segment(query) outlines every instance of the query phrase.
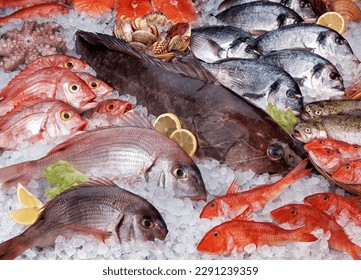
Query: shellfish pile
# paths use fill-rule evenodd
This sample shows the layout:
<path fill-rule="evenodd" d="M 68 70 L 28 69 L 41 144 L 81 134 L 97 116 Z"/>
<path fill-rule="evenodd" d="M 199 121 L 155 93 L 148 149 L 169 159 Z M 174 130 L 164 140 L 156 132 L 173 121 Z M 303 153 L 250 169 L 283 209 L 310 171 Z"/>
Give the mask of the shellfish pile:
<path fill-rule="evenodd" d="M 332 1 L 328 4 L 331 11 L 333 11 L 337 12 L 343 16 L 346 21 L 350 21 L 357 22 L 361 21 L 361 10 L 357 4 L 358 0 L 336 0 Z"/>
<path fill-rule="evenodd" d="M 188 23 L 175 23 L 171 21 L 164 15 L 160 13 L 151 13 L 135 19 L 126 19 L 115 25 L 114 30 L 114 35 L 119 38 L 127 42 L 135 49 L 150 55 L 170 62 L 176 55 L 176 51 L 185 51 L 189 45 L 190 42 L 191 28 Z"/>

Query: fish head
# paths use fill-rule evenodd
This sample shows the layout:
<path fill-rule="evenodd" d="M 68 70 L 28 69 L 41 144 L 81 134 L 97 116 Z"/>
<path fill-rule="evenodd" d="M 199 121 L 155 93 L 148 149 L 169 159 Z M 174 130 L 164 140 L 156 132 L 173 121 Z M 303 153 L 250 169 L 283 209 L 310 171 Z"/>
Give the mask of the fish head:
<path fill-rule="evenodd" d="M 309 151 L 309 156 L 312 161 L 323 170 L 327 172 L 328 173 L 332 173 L 336 171 L 343 162 L 343 159 L 341 153 L 336 150 L 334 150 L 326 148 L 321 148 L 317 149 L 313 149 Z"/>
<path fill-rule="evenodd" d="M 80 112 L 93 108 L 97 105 L 97 102 L 93 102 L 96 96 L 88 87 L 86 83 L 74 74 L 72 72 L 68 72 L 62 77 L 62 81 L 60 83 L 61 90 L 60 87 L 57 91 L 56 98 L 57 99 L 66 103 L 76 109 Z"/>
<path fill-rule="evenodd" d="M 345 38 L 335 31 L 334 31 L 330 29 L 329 31 L 324 31 L 320 32 L 317 41 L 319 45 L 318 51 L 320 55 L 327 58 L 328 57 L 338 56 L 339 57 L 351 57 L 353 56 L 353 52 L 349 44 Z"/>
<path fill-rule="evenodd" d="M 223 198 L 225 198 L 225 196 L 222 196 L 215 198 L 206 204 L 203 209 L 200 215 L 200 218 L 204 218 L 211 219 L 215 217 L 222 216 L 226 216 L 230 210 L 227 201 Z"/>
<path fill-rule="evenodd" d="M 132 109 L 132 104 L 128 102 L 122 100 L 116 99 L 109 99 L 99 103 L 95 111 L 101 114 L 104 114 L 117 116 L 124 115 L 124 114 Z"/>
<path fill-rule="evenodd" d="M 321 104 L 311 103 L 304 105 L 304 109 L 301 115 L 301 118 L 305 120 L 307 120 L 319 117 L 323 115 L 327 115 L 328 114 L 328 110 L 327 106 L 326 108 Z"/>
<path fill-rule="evenodd" d="M 360 169 L 360 165 L 361 161 L 357 160 L 354 161 L 346 164 L 342 166 L 333 174 L 332 173 L 332 178 L 337 181 L 348 184 L 352 184 L 357 181 L 358 181 L 361 175 Z"/>
<path fill-rule="evenodd" d="M 224 224 L 215 227 L 208 231 L 204 236 L 197 246 L 197 249 L 199 252 L 211 254 L 221 254 L 228 253 L 232 250 L 230 244 L 229 239 L 233 239 L 231 235 L 230 237 L 224 229 L 223 230 Z"/>
<path fill-rule="evenodd" d="M 190 157 L 185 153 L 185 161 L 174 161 L 166 160 L 163 165 L 161 177 L 162 178 L 160 184 L 163 185 L 172 187 L 176 197 L 187 197 L 193 200 L 206 200 L 207 196 L 202 176 L 199 169 Z M 179 153 L 180 154 L 174 156 L 179 159 L 183 155 Z"/>
<path fill-rule="evenodd" d="M 292 10 L 292 11 L 281 13 L 277 18 L 278 29 L 280 27 L 281 27 L 289 25 L 298 24 L 303 22 L 303 19 L 296 13 Z"/>
<path fill-rule="evenodd" d="M 300 226 L 298 225 L 303 225 L 305 221 L 304 216 L 302 212 L 302 206 L 304 205 L 296 204 L 289 204 L 276 209 L 271 211 L 270 214 L 271 218 L 280 224 L 287 223 L 291 225 L 295 225 Z"/>
<path fill-rule="evenodd" d="M 293 80 L 291 84 L 288 80 L 281 78 L 271 84 L 269 89 L 268 96 L 268 102 L 273 104 L 279 109 L 292 109 L 296 115 L 300 114 L 303 109 L 303 100 L 302 93 L 297 85 Z"/>
<path fill-rule="evenodd" d="M 231 45 L 229 47 L 227 51 L 226 57 L 231 58 L 257 58 L 259 57 L 259 53 L 256 49 L 254 42 L 251 42 L 250 38 L 242 37 L 240 37 L 233 41 Z"/>
<path fill-rule="evenodd" d="M 343 94 L 345 89 L 344 87 L 343 80 L 337 69 L 331 64 L 327 64 L 323 65 L 322 64 L 318 64 L 314 66 L 312 70 L 311 83 L 316 86 L 316 90 L 322 92 L 331 92 L 336 93 Z"/>
<path fill-rule="evenodd" d="M 328 138 L 318 138 L 314 139 L 304 145 L 304 149 L 308 152 L 311 150 L 315 149 L 326 148 L 334 150 L 338 150 L 338 148 L 342 145 L 350 145 L 347 143 L 339 140 Z"/>
<path fill-rule="evenodd" d="M 290 8 L 292 9 L 303 18 L 305 22 L 310 23 L 315 23 L 317 19 L 317 17 L 315 13 L 309 0 L 292 0 L 288 3 L 290 3 Z"/>
<path fill-rule="evenodd" d="M 77 72 L 79 71 L 83 72 L 84 71 L 90 69 L 90 66 L 85 62 L 77 58 L 64 55 L 57 55 L 58 64 L 56 65 L 59 67 L 65 68 L 65 69 Z"/>
<path fill-rule="evenodd" d="M 101 80 L 90 74 L 85 72 L 76 72 L 75 74 L 79 77 L 88 85 L 89 89 L 93 91 L 95 93 L 98 98 L 102 98 L 110 94 L 113 90 L 114 89 Z"/>
<path fill-rule="evenodd" d="M 316 121 L 314 121 L 318 119 L 316 119 L 312 120 L 299 122 L 294 128 L 294 131 L 292 136 L 296 139 L 304 143 L 306 143 L 316 138 L 327 138 L 327 134 L 322 125 L 322 124 Z"/>
<path fill-rule="evenodd" d="M 322 211 L 327 211 L 335 206 L 337 202 L 335 201 L 334 196 L 332 193 L 318 193 L 305 197 L 303 201 Z"/>
<path fill-rule="evenodd" d="M 117 226 L 118 232 L 117 231 L 118 236 L 121 241 L 130 241 L 134 240 L 145 241 L 154 241 L 156 238 L 160 240 L 164 240 L 167 236 L 168 232 L 167 226 L 162 216 L 155 207 L 148 203 L 143 205 L 141 202 L 142 205 L 130 205 L 127 209 L 127 215 L 123 217 L 121 221 L 119 226 Z"/>

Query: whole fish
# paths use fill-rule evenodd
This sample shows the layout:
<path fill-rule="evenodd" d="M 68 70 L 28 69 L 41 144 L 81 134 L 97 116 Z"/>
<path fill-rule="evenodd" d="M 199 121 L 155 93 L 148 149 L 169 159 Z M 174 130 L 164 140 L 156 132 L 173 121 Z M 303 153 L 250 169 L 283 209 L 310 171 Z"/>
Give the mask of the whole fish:
<path fill-rule="evenodd" d="M 308 161 L 304 160 L 293 170 L 280 180 L 274 183 L 261 185 L 244 192 L 238 192 L 233 190 L 233 184 L 225 195 L 219 196 L 207 203 L 200 214 L 200 218 L 206 218 L 211 219 L 219 216 L 227 218 L 233 218 L 237 216 L 247 219 L 254 211 L 262 210 L 267 203 L 271 200 L 273 200 L 284 190 L 289 186 L 302 178 L 311 172 L 312 169 L 305 169 Z"/>
<path fill-rule="evenodd" d="M 316 21 L 317 17 L 314 12 L 312 6 L 309 1 L 310 0 L 290 0 L 286 1 L 280 0 L 270 0 L 268 1 L 273 2 L 281 4 L 286 6 L 290 8 L 300 15 L 304 20 L 305 21 L 311 23 Z M 257 1 L 262 1 L 260 0 L 225 0 L 218 6 L 218 10 L 222 11 L 234 6 Z"/>
<path fill-rule="evenodd" d="M 73 73 L 65 69 L 57 67 L 48 67 L 32 73 L 20 79 L 14 84 L 12 86 L 1 92 L 0 109 L 0 115 L 3 115 L 10 111 L 18 104 L 26 100 L 37 98 L 46 99 L 53 98 L 68 104 L 80 112 L 95 107 L 97 103 L 92 101 L 96 98 L 96 95 L 90 90 L 85 82 Z"/>
<path fill-rule="evenodd" d="M 255 48 L 255 39 L 247 32 L 239 28 L 231 26 L 207 26 L 192 29 L 189 47 L 197 58 L 209 63 L 226 58 L 258 58 L 258 53 Z"/>
<path fill-rule="evenodd" d="M 343 99 L 345 100 L 323 100 L 309 103 L 304 106 L 304 110 L 301 115 L 302 119 L 306 120 L 323 116 L 336 115 L 349 115 L 354 116 L 361 117 L 361 100 L 349 100 Z"/>
<path fill-rule="evenodd" d="M 95 93 L 98 98 L 103 98 L 108 95 L 113 91 L 113 88 L 111 87 L 101 80 L 90 74 L 85 72 L 75 72 L 75 74 L 85 82 L 91 90 Z"/>
<path fill-rule="evenodd" d="M 309 51 L 312 51 L 333 62 L 335 57 L 339 58 L 343 57 L 348 60 L 354 58 L 352 50 L 347 40 L 335 31 L 323 26 L 315 24 L 308 24 L 304 24 L 284 26 L 276 30 L 271 31 L 258 38 L 257 39 L 257 50 L 263 55 L 267 54 L 273 51 L 285 49 L 301 49 Z"/>
<path fill-rule="evenodd" d="M 256 37 L 261 35 L 267 32 L 284 26 L 301 23 L 303 20 L 295 11 L 281 4 L 269 2 L 253 2 L 240 5 L 234 6 L 216 15 L 217 24 L 222 25 L 229 25 L 241 28 Z"/>
<path fill-rule="evenodd" d="M 123 179 L 131 182 L 140 177 L 146 178 L 152 170 L 159 176 L 159 185 L 169 189 L 173 189 L 176 196 L 181 197 L 189 197 L 195 200 L 206 200 L 206 192 L 202 177 L 198 168 L 194 162 L 182 148 L 175 142 L 164 135 L 152 129 L 143 127 L 115 127 L 93 130 L 79 134 L 56 146 L 45 156 L 40 159 L 8 166 L 0 169 L 0 185 L 6 188 L 17 182 L 26 184 L 32 179 L 39 179 L 44 177 L 43 172 L 44 168 L 60 160 L 68 161 L 74 168 L 83 173 L 96 172 L 96 176 L 101 178 L 105 176 Z"/>
<path fill-rule="evenodd" d="M 214 77 L 202 68 L 192 54 L 168 63 L 156 59 L 136 51 L 124 41 L 105 34 L 96 34 L 78 31 L 76 47 L 78 52 L 86 62 L 90 64 L 97 73 L 97 76 L 121 92 L 126 92 L 137 97 L 138 103 L 147 107 L 150 113 L 157 115 L 167 112 L 175 113 L 180 119 L 184 128 L 194 132 L 197 138 L 198 146 L 196 157 L 211 157 L 227 165 L 236 170 L 246 170 L 251 169 L 257 173 L 269 172 L 276 173 L 292 169 L 301 161 L 301 153 L 294 142 L 263 110 L 259 109 L 219 84 Z"/>
<path fill-rule="evenodd" d="M 346 197 L 338 194 L 332 193 L 318 193 L 306 197 L 304 200 L 307 203 L 320 210 L 325 212 L 334 217 L 340 216 L 347 210 L 347 215 L 350 220 L 354 222 L 357 226 L 361 226 L 361 196 L 353 197 Z"/>
<path fill-rule="evenodd" d="M 313 162 L 324 171 L 330 174 L 332 174 L 338 170 L 340 166 L 344 165 L 350 161 L 350 159 L 343 157 L 343 156 L 338 150 L 334 150 L 326 148 L 320 148 L 318 149 L 313 149 L 309 151 L 309 156 L 312 161 Z"/>
<path fill-rule="evenodd" d="M 36 4 L 49 3 L 56 3 L 63 2 L 64 4 L 64 1 L 60 0 L 11 0 L 13 1 L 5 0 L 0 0 L 0 8 L 23 8 L 31 6 Z"/>
<path fill-rule="evenodd" d="M 39 4 L 32 6 L 20 9 L 9 15 L 0 18 L 0 25 L 4 25 L 8 23 L 13 19 L 23 19 L 21 20 L 37 17 L 35 16 L 46 17 L 52 16 L 57 13 L 64 14 L 68 14 L 70 10 L 68 7 L 61 4 L 53 3 L 41 3 L 43 4 Z"/>
<path fill-rule="evenodd" d="M 254 244 L 258 247 L 263 245 L 274 246 L 279 246 L 294 242 L 312 242 L 318 239 L 306 229 L 302 228 L 291 230 L 284 229 L 272 223 L 266 222 L 247 221 L 235 219 L 225 222 L 213 228 L 206 233 L 198 245 L 197 250 L 203 253 L 214 254 L 230 254 L 235 251 L 238 252 L 242 252 L 247 245 Z"/>
<path fill-rule="evenodd" d="M 0 244 L 0 260 L 6 260 L 14 259 L 27 249 L 34 247 L 43 248 L 54 245 L 57 237 L 61 235 L 69 238 L 76 233 L 82 233 L 94 235 L 98 239 L 104 242 L 109 238 L 113 238 L 117 240 L 121 243 L 131 241 L 152 241 L 156 239 L 164 240 L 168 232 L 166 224 L 161 215 L 155 207 L 146 200 L 139 196 L 120 188 L 116 185 L 109 182 L 93 182 L 72 188 L 56 197 L 47 203 L 36 222 L 27 229 L 21 234 Z"/>
<path fill-rule="evenodd" d="M 272 103 L 278 108 L 283 110 L 287 109 L 291 109 L 298 114 L 303 110 L 303 101 L 302 94 L 296 82 L 287 72 L 280 68 L 266 63 L 260 60 L 238 59 L 222 60 L 215 63 L 202 63 L 202 66 L 215 76 L 219 82 L 239 95 L 247 98 L 261 108 L 265 109 L 268 103 Z"/>
<path fill-rule="evenodd" d="M 117 117 L 115 116 L 120 116 L 131 110 L 132 110 L 132 104 L 128 102 L 118 99 L 108 99 L 98 103 L 98 105 L 94 108 L 86 111 L 82 113 L 82 116 L 87 118 L 91 118 L 95 115 L 93 114 L 96 113 L 103 115 Z"/>
<path fill-rule="evenodd" d="M 342 165 L 344 166 L 339 166 L 339 168 L 336 172 L 332 174 L 332 178 L 337 181 L 342 183 L 349 184 L 361 184 L 361 159 L 357 159 Z"/>
<path fill-rule="evenodd" d="M 356 144 L 361 144 L 361 125 L 360 118 L 354 116 L 338 115 L 329 115 L 331 116 L 320 117 L 308 120 L 300 121 L 294 128 L 293 137 L 302 142 L 306 143 L 316 138 L 330 138 Z"/>
<path fill-rule="evenodd" d="M 87 123 L 72 107 L 62 102 L 55 100 L 32 100 L 30 101 L 26 101 L 20 104 L 4 116 L 0 118 L 0 149 L 15 149 L 21 142 L 26 141 L 34 142 L 43 139 L 51 142 L 55 140 L 60 136 L 67 135 L 71 135 L 83 130 Z"/>
<path fill-rule="evenodd" d="M 326 59 L 316 54 L 302 50 L 281 50 L 277 51 L 271 52 L 261 57 L 263 61 L 284 69 L 288 73 L 294 78 L 299 85 L 309 88 L 316 92 L 326 94 L 334 93 L 337 94 L 344 94 L 344 86 L 342 77 L 334 65 Z"/>
<path fill-rule="evenodd" d="M 310 230 L 318 228 L 322 228 L 324 232 L 330 231 L 331 236 L 328 242 L 330 248 L 348 253 L 354 259 L 360 259 L 361 247 L 357 245 L 350 240 L 342 227 L 336 222 L 334 218 L 312 206 L 303 204 L 289 204 L 276 209 L 270 212 L 271 217 L 276 221 L 280 223 L 288 223 L 292 225 L 301 226 L 301 225 Z"/>
<path fill-rule="evenodd" d="M 347 142 L 333 139 L 329 138 L 325 138 L 321 139 L 316 139 L 312 140 L 304 145 L 304 149 L 308 152 L 311 150 L 323 148 L 328 149 L 335 150 L 342 154 L 343 156 L 351 159 L 360 157 L 361 155 L 361 146 L 360 146 L 356 144 L 351 144 Z"/>

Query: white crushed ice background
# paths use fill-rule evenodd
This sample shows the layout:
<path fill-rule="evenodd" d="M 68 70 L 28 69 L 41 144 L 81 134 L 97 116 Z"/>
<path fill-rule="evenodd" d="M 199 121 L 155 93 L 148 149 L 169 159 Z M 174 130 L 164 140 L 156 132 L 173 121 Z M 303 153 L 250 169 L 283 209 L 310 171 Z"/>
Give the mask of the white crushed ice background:
<path fill-rule="evenodd" d="M 171 191 L 162 189 L 157 186 L 156 178 L 150 177 L 149 183 L 139 182 L 131 186 L 126 185 L 120 181 L 114 181 L 120 186 L 144 197 L 158 209 L 167 223 L 169 233 L 164 241 L 157 240 L 153 242 L 131 242 L 120 244 L 114 240 L 108 240 L 104 243 L 98 241 L 95 237 L 78 234 L 69 239 L 60 236 L 57 240 L 55 246 L 39 250 L 32 248 L 24 252 L 18 259 L 196 259 L 251 259 L 255 260 L 268 259 L 352 259 L 345 253 L 328 248 L 329 233 L 318 230 L 315 234 L 321 239 L 310 243 L 292 243 L 285 246 L 262 246 L 256 249 L 252 244 L 246 247 L 246 252 L 224 256 L 211 255 L 199 253 L 196 249 L 197 244 L 208 230 L 222 221 L 219 219 L 209 220 L 198 217 L 206 202 L 193 202 L 188 199 L 183 200 L 175 198 Z M 208 193 L 208 201 L 216 196 L 224 194 L 233 179 L 236 178 L 243 190 L 248 190 L 258 185 L 277 181 L 281 176 L 269 176 L 269 174 L 255 175 L 253 171 L 235 172 L 213 159 L 195 160 L 201 171 Z M 311 174 L 290 186 L 276 199 L 268 203 L 262 212 L 255 213 L 254 219 L 258 221 L 272 221 L 268 213 L 274 209 L 289 203 L 302 203 L 304 197 L 318 192 L 335 192 L 345 196 L 345 190 L 333 186 L 321 175 Z M 106 15 L 102 19 L 96 20 L 78 14 L 72 10 L 69 15 L 60 16 L 55 19 L 62 26 L 69 50 L 68 54 L 77 56 L 74 49 L 75 35 L 76 29 L 111 34 L 114 21 L 112 15 Z M 7 214 L 8 210 L 22 208 L 16 197 L 16 188 L 12 187 L 7 194 L 0 190 L 0 242 L 3 242 L 23 232 L 27 228 L 14 223 Z M 0 167 L 44 156 L 54 146 L 41 141 L 33 145 L 23 142 L 23 147 L 19 151 L 5 152 L 0 156 Z M 361 59 L 361 24 L 348 23 L 345 35 L 358 58 Z M 202 24 L 213 24 L 216 19 L 208 14 L 214 14 L 214 7 L 218 6 L 221 0 L 198 0 L 199 4 L 202 8 L 203 12 L 201 19 Z M 339 220 L 354 243 L 361 245 L 361 228 L 348 221 L 346 215 Z M 46 198 L 43 190 L 49 188 L 47 181 L 43 180 L 39 182 L 31 181 L 26 188 L 44 202 Z M 342 70 L 344 79 L 348 83 L 355 73 L 361 71 L 357 66 L 343 65 Z M 0 73 L 0 88 L 4 87 L 19 71 L 10 73 Z M 14 21 L 14 23 L 1 28 L 1 34 L 21 25 L 20 21 Z M 135 107 L 136 98 L 128 95 L 121 95 L 121 99 L 130 101 Z M 147 114 L 147 109 L 139 105 L 135 109 Z M 328 96 L 315 96 L 309 99 L 328 99 Z M 0 14 L 10 13 L 10 10 L 0 11 Z M 48 21 L 40 18 L 39 22 Z M 343 61 L 338 61 L 341 66 Z"/>

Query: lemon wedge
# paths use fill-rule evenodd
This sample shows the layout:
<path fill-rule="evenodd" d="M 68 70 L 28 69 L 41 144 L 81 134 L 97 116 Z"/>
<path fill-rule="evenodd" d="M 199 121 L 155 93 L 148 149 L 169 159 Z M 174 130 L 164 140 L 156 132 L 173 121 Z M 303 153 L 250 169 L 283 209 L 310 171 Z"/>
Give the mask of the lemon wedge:
<path fill-rule="evenodd" d="M 346 24 L 345 20 L 342 15 L 336 12 L 327 12 L 320 16 L 317 21 L 317 24 L 330 28 L 336 31 L 340 34 L 341 34 L 345 33 L 346 29 Z"/>
<path fill-rule="evenodd" d="M 43 206 L 43 205 L 39 199 L 38 199 L 32 194 L 28 191 L 19 183 L 18 182 L 17 189 L 17 197 L 19 201 L 24 207 L 31 208 L 35 207 L 39 208 Z"/>
<path fill-rule="evenodd" d="M 32 225 L 37 219 L 42 210 L 42 208 L 34 207 L 30 208 L 25 208 L 13 210 L 8 211 L 8 214 L 13 221 L 18 224 L 25 225 Z"/>
<path fill-rule="evenodd" d="M 174 131 L 173 131 L 169 138 L 177 142 L 189 156 L 193 156 L 195 153 L 197 149 L 197 142 L 196 138 L 194 134 L 188 130 L 184 129 L 178 129 Z"/>
<path fill-rule="evenodd" d="M 171 113 L 166 113 L 158 116 L 154 122 L 153 125 L 155 129 L 156 130 L 161 133 L 169 137 L 175 130 L 180 129 L 181 129 L 181 125 L 180 121 L 177 116 Z"/>

